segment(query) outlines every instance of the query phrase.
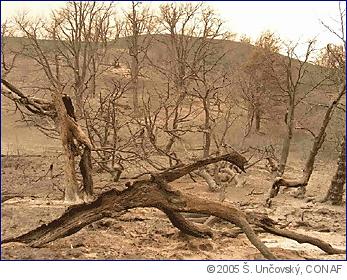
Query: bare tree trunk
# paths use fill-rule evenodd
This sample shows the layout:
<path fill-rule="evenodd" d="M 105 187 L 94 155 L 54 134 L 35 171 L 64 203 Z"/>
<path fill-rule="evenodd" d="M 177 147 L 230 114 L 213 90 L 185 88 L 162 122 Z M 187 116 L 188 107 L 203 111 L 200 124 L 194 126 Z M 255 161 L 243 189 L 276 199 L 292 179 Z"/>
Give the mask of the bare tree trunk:
<path fill-rule="evenodd" d="M 333 205 L 341 205 L 343 202 L 343 192 L 344 192 L 343 188 L 345 184 L 346 178 L 346 140 L 344 135 L 342 142 L 341 140 L 341 149 L 338 160 L 338 164 L 335 175 L 333 177 L 330 186 L 326 195 L 324 199 L 323 198 L 323 202 L 328 202 L 328 201 L 332 202 Z"/>
<path fill-rule="evenodd" d="M 173 134 L 169 139 L 167 145 L 166 143 L 165 152 L 168 154 L 170 154 L 173 146 L 175 144 L 176 138 Z M 172 130 L 176 130 L 178 127 L 178 122 L 179 114 L 178 112 L 179 104 L 177 104 L 174 113 L 173 123 L 172 126 Z M 179 100 L 178 102 L 180 102 Z"/>
<path fill-rule="evenodd" d="M 286 120 L 286 124 L 287 132 L 284 138 L 282 148 L 281 156 L 278 171 L 278 176 L 282 176 L 284 172 L 286 166 L 290 148 L 290 146 L 293 134 L 294 114 L 294 103 L 293 101 L 290 105 L 289 111 Z"/>
<path fill-rule="evenodd" d="M 128 30 L 130 37 L 128 43 L 128 48 L 130 56 L 131 61 L 130 62 L 131 86 L 133 106 L 133 112 L 135 117 L 139 116 L 138 88 L 138 84 L 139 66 L 140 68 L 139 61 L 139 38 L 142 21 L 141 17 L 140 12 L 137 8 L 138 3 L 135 3 L 133 0 L 132 5 L 131 12 L 127 15 L 129 23 Z"/>
<path fill-rule="evenodd" d="M 83 83 L 81 78 L 80 63 L 79 59 L 80 59 L 79 55 L 79 51 L 74 55 L 73 60 L 74 58 L 74 70 L 73 68 L 74 74 L 74 94 L 75 100 L 76 114 L 78 118 L 81 118 L 82 116 L 82 108 L 83 104 L 82 97 L 82 83 Z"/>
<path fill-rule="evenodd" d="M 71 202 L 76 203 L 87 199 L 93 194 L 93 182 L 91 172 L 91 145 L 88 138 L 72 117 L 68 115 L 67 109 L 59 93 L 58 92 L 53 95 L 55 108 L 56 107 L 58 124 L 60 129 L 60 133 L 66 161 L 64 170 L 65 176 L 65 196 L 64 198 L 66 202 Z M 79 153 L 78 147 L 75 144 L 74 139 L 76 139 L 77 145 L 81 145 L 84 146 L 84 150 L 81 156 L 80 169 L 82 175 L 83 183 L 80 189 L 77 179 L 75 163 L 75 158 Z"/>
<path fill-rule="evenodd" d="M 203 105 L 205 116 L 204 126 L 203 137 L 204 137 L 203 142 L 203 157 L 208 157 L 210 154 L 211 138 L 211 134 L 210 117 L 209 98 L 207 98 L 203 100 Z"/>
<path fill-rule="evenodd" d="M 79 189 L 76 175 L 75 166 L 75 157 L 70 145 L 66 143 L 67 139 L 62 139 L 64 148 L 65 158 L 66 159 L 64 168 L 65 180 L 65 195 L 64 200 L 67 202 L 77 202 L 81 201 L 81 197 L 79 195 Z"/>
<path fill-rule="evenodd" d="M 261 114 L 259 108 L 256 108 L 255 113 L 255 126 L 256 132 L 259 132 L 260 131 L 261 123 Z"/>
<path fill-rule="evenodd" d="M 297 195 L 303 196 L 304 195 L 306 191 L 306 187 L 305 187 L 308 183 L 312 174 L 314 167 L 315 159 L 321 147 L 325 140 L 326 134 L 326 130 L 329 123 L 333 114 L 335 108 L 342 97 L 345 93 L 345 84 L 340 90 L 339 94 L 337 96 L 333 101 L 326 112 L 321 126 L 318 135 L 314 137 L 314 142 L 308 158 L 306 162 L 305 167 L 303 171 L 302 181 L 306 184 L 301 188 L 301 192 Z"/>
<path fill-rule="evenodd" d="M 83 94 L 82 85 L 80 83 L 76 83 L 75 86 L 75 96 L 76 114 L 77 118 L 79 119 L 83 118 Z"/>
<path fill-rule="evenodd" d="M 303 181 L 308 182 L 311 176 L 314 169 L 314 165 L 315 159 L 321 147 L 324 142 L 325 138 L 325 128 L 323 127 L 322 126 L 319 135 L 316 137 L 315 137 L 313 145 L 308 158 L 305 164 L 305 167 L 303 171 Z"/>
<path fill-rule="evenodd" d="M 77 151 L 76 147 L 73 141 L 73 136 L 69 128 L 67 120 L 68 116 L 67 111 L 61 97 L 58 93 L 53 94 L 56 111 L 58 116 L 58 123 L 60 130 L 60 134 L 64 152 L 65 156 L 65 164 L 64 168 L 65 178 L 65 198 L 64 198 L 66 202 L 77 202 L 81 200 L 81 198 L 79 195 L 79 188 L 77 180 L 76 172 L 75 167 L 75 154 Z"/>
<path fill-rule="evenodd" d="M 170 154 L 172 148 L 175 143 L 176 138 L 173 134 L 169 139 L 168 142 L 165 147 L 165 152 L 168 154 Z M 178 107 L 175 109 L 173 122 L 172 126 L 172 130 L 176 130 L 178 127 L 177 118 L 178 120 Z"/>
<path fill-rule="evenodd" d="M 133 97 L 133 111 L 135 116 L 137 116 L 139 115 L 139 111 L 138 92 L 138 70 L 139 66 L 137 61 L 137 57 L 133 56 L 131 58 L 131 80 L 132 78 L 131 85 Z M 134 51 L 135 52 L 136 51 L 137 53 L 137 46 Z"/>
<path fill-rule="evenodd" d="M 207 128 L 206 130 L 205 128 L 204 135 L 204 148 L 203 157 L 208 157 L 210 154 L 211 138 L 211 133 L 209 128 Z"/>
<path fill-rule="evenodd" d="M 247 112 L 247 121 L 246 128 L 244 134 L 246 138 L 250 133 L 251 132 L 254 120 L 254 112 L 252 108 L 249 108 Z"/>
<path fill-rule="evenodd" d="M 326 132 L 327 127 L 332 117 L 334 110 L 341 99 L 345 94 L 346 86 L 347 85 L 343 84 L 340 89 L 339 93 L 329 106 L 324 116 L 322 124 L 319 131 L 318 135 L 314 137 L 314 142 L 308 158 L 306 162 L 302 177 L 299 179 L 292 180 L 279 177 L 275 179 L 271 189 L 270 190 L 269 195 L 266 201 L 267 206 L 270 206 L 271 202 L 271 198 L 275 197 L 278 193 L 281 186 L 284 186 L 294 188 L 300 188 L 300 190 L 296 196 L 301 197 L 305 194 L 307 185 L 313 172 L 314 168 L 315 159 L 321 147 L 325 140 Z M 282 176 L 284 170 L 283 168 L 279 176 Z M 288 150 L 289 152 L 289 145 Z M 281 162 L 282 164 L 282 157 Z"/>
<path fill-rule="evenodd" d="M 96 64 L 95 57 L 93 57 L 91 62 L 92 70 L 91 78 L 90 93 L 92 97 L 95 97 L 96 91 Z"/>
<path fill-rule="evenodd" d="M 81 156 L 81 159 L 79 163 L 80 170 L 82 177 L 83 183 L 83 187 L 84 195 L 85 195 L 87 199 L 93 195 L 93 187 L 92 168 L 91 155 L 91 151 L 89 147 L 85 146 L 84 150 Z M 120 179 L 119 178 L 120 174 L 119 172 L 118 177 L 116 180 Z"/>

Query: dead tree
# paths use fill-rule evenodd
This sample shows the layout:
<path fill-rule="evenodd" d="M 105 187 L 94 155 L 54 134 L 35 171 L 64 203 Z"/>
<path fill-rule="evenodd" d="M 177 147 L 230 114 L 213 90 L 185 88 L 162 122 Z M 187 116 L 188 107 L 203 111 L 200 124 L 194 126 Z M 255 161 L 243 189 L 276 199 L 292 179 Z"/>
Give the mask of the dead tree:
<path fill-rule="evenodd" d="M 134 154 L 136 150 L 136 140 L 138 135 L 133 135 L 128 132 L 129 125 L 133 126 L 132 118 L 127 113 L 127 108 L 121 101 L 122 97 L 129 92 L 129 87 L 130 81 L 125 78 L 119 80 L 115 79 L 108 83 L 105 82 L 103 90 L 98 92 L 94 98 L 88 98 L 85 107 L 84 119 L 86 124 L 86 130 L 93 146 L 93 158 L 95 165 L 100 171 L 104 171 L 110 174 L 113 181 L 118 181 L 120 176 L 124 169 L 123 162 L 131 162 L 131 157 L 135 161 Z M 136 130 L 135 125 L 133 130 Z"/>
<path fill-rule="evenodd" d="M 341 99 L 345 94 L 346 90 L 345 84 L 343 84 L 342 87 L 335 98 L 330 104 L 323 118 L 322 124 L 319 131 L 317 135 L 314 134 L 314 140 L 309 156 L 306 161 L 302 177 L 299 179 L 286 179 L 282 177 L 276 177 L 270 190 L 269 195 L 266 202 L 269 207 L 271 203 L 271 198 L 275 197 L 279 191 L 281 186 L 292 188 L 301 188 L 299 195 L 301 196 L 305 194 L 307 185 L 314 169 L 314 165 L 315 159 L 321 147 L 324 142 L 326 135 L 326 130 L 334 112 Z"/>
<path fill-rule="evenodd" d="M 278 176 L 282 176 L 285 170 L 289 153 L 291 143 L 295 126 L 295 112 L 297 107 L 323 83 L 327 79 L 324 77 L 318 81 L 314 81 L 312 85 L 307 86 L 307 78 L 310 71 L 309 66 L 310 68 L 309 60 L 310 60 L 314 50 L 314 41 L 309 41 L 307 44 L 307 48 L 305 54 L 304 59 L 300 60 L 296 52 L 297 45 L 292 46 L 287 44 L 287 54 L 280 66 L 280 73 L 274 74 L 275 80 L 287 103 L 287 109 L 285 117 L 285 121 L 286 133 L 283 140 L 282 148 L 278 172 Z M 275 68 L 273 73 L 276 73 Z"/>
<path fill-rule="evenodd" d="M 278 61 L 278 53 L 280 49 L 280 39 L 273 33 L 265 30 L 255 42 L 255 47 L 251 54 L 245 63 L 240 67 L 241 71 L 237 83 L 240 89 L 240 101 L 238 105 L 241 109 L 247 111 L 247 123 L 245 131 L 245 138 L 249 135 L 253 127 L 255 126 L 255 131 L 260 133 L 261 124 L 263 120 L 276 114 L 276 108 L 280 104 L 274 100 L 273 96 L 278 89 L 274 80 L 271 74 L 271 70 L 276 66 L 274 66 Z"/>
<path fill-rule="evenodd" d="M 308 130 L 314 138 L 312 147 L 308 158 L 307 158 L 301 179 L 286 179 L 282 177 L 277 177 L 274 181 L 268 197 L 265 203 L 269 206 L 271 203 L 271 199 L 277 195 L 281 186 L 296 188 L 300 188 L 298 194 L 301 198 L 305 194 L 307 185 L 314 169 L 315 159 L 325 140 L 326 136 L 326 131 L 333 115 L 341 100 L 346 95 L 345 71 L 346 67 L 345 52 L 346 41 L 344 36 L 345 32 L 344 28 L 345 12 L 339 4 L 339 10 L 340 30 L 336 31 L 332 29 L 327 25 L 323 23 L 324 27 L 334 34 L 342 41 L 342 47 L 333 48 L 329 44 L 325 51 L 326 55 L 324 58 L 322 66 L 325 72 L 324 78 L 317 86 L 322 82 L 330 79 L 337 88 L 337 93 L 335 97 L 327 107 L 319 132 L 316 134 L 310 130 Z M 284 155 L 289 153 L 289 147 L 283 146 L 279 175 L 283 175 L 283 165 L 286 160 L 284 162 Z M 290 138 L 286 137 L 284 144 L 290 143 Z M 290 122 L 291 115 L 294 111 L 290 110 L 288 116 Z M 307 50 L 306 55 L 310 54 Z M 290 127 L 288 125 L 288 132 Z M 312 89 L 316 87 L 315 85 Z"/>
<path fill-rule="evenodd" d="M 169 137 L 165 149 L 166 153 L 170 153 L 174 145 L 181 136 L 191 130 L 198 131 L 192 128 L 193 103 L 195 99 L 203 104 L 201 97 L 193 93 L 192 84 L 195 83 L 195 89 L 200 92 L 197 85 L 198 81 L 202 81 L 208 72 L 206 69 L 214 70 L 220 61 L 220 56 L 212 56 L 216 54 L 218 42 L 213 39 L 225 39 L 226 32 L 221 31 L 222 22 L 215 14 L 213 10 L 207 7 L 202 3 L 193 4 L 191 3 L 167 3 L 160 6 L 160 16 L 159 20 L 162 36 L 157 37 L 160 44 L 164 47 L 166 52 L 164 58 L 158 62 L 154 62 L 151 56 L 149 60 L 161 79 L 165 79 L 167 86 L 160 89 L 163 93 L 163 98 L 167 98 L 168 105 L 166 105 L 164 109 L 169 121 L 165 123 L 165 131 Z M 208 116 L 211 94 L 205 94 L 205 120 L 203 126 L 209 129 L 199 128 L 205 138 L 205 147 L 211 146 L 211 129 L 209 125 L 210 120 Z M 210 64 L 205 63 L 210 59 L 212 60 Z M 223 75 L 219 75 L 219 83 Z M 202 83 L 199 83 L 199 87 L 203 87 Z M 186 127 L 189 120 L 189 128 Z M 206 88 L 205 93 L 210 89 Z"/>
<path fill-rule="evenodd" d="M 23 46 L 20 46 L 16 47 L 20 49 L 11 49 L 9 45 L 9 41 L 13 35 L 14 28 L 13 27 L 8 20 L 5 20 L 1 25 L 1 60 L 2 78 L 6 78 L 6 77 L 12 70 L 15 66 L 16 61 L 19 57 L 23 50 Z"/>
<path fill-rule="evenodd" d="M 75 101 L 77 117 L 82 117 L 84 101 L 86 96 L 95 94 L 97 82 L 97 77 L 105 70 L 101 67 L 105 61 L 107 55 L 109 51 L 109 35 L 117 29 L 111 30 L 111 19 L 113 12 L 113 3 L 90 1 L 92 2 L 67 2 L 66 6 L 54 11 L 48 21 L 48 27 L 45 28 L 48 35 L 54 41 L 54 58 L 52 62 L 57 73 L 57 78 L 69 83 L 73 89 L 71 96 Z M 19 25 L 27 33 L 31 31 L 24 24 L 18 21 Z M 63 75 L 67 71 L 70 75 Z"/>
<path fill-rule="evenodd" d="M 28 96 L 16 87 L 6 80 L 2 79 L 2 95 L 6 96 L 16 103 L 16 104 L 25 108 L 32 114 L 38 115 L 41 117 L 50 117 L 57 126 L 64 150 L 65 158 L 65 201 L 72 202 L 77 202 L 90 199 L 93 192 L 93 183 L 91 173 L 90 155 L 92 148 L 92 146 L 89 140 L 77 122 L 69 115 L 62 98 L 62 94 L 58 91 L 54 91 L 52 101 L 45 100 L 40 98 L 32 97 Z M 83 180 L 81 189 L 79 185 L 76 176 L 75 163 L 75 157 L 81 154 L 80 165 L 80 169 Z M 82 155 L 79 149 L 82 148 Z"/>
<path fill-rule="evenodd" d="M 201 126 L 201 131 L 203 135 L 203 157 L 207 157 L 210 155 L 213 138 L 212 133 L 216 119 L 212 110 L 218 110 L 222 105 L 222 92 L 231 85 L 230 79 L 228 77 L 228 71 L 224 70 L 221 65 L 228 51 L 219 43 L 229 38 L 231 33 L 223 31 L 224 23 L 212 8 L 208 8 L 201 11 L 200 20 L 202 22 L 201 33 L 194 35 L 200 39 L 194 39 L 198 42 L 192 42 L 193 56 L 194 59 L 188 60 L 187 67 L 191 73 L 192 86 L 188 86 L 188 90 L 192 89 L 191 96 L 200 103 L 203 110 L 203 122 Z M 218 38 L 220 40 L 214 40 Z"/>
<path fill-rule="evenodd" d="M 343 136 L 343 140 L 341 142 L 340 148 L 341 150 L 338 158 L 336 171 L 333 177 L 329 188 L 326 195 L 322 201 L 323 202 L 330 202 L 334 205 L 341 205 L 343 202 L 344 187 L 346 180 L 346 145 L 345 136 Z"/>
<path fill-rule="evenodd" d="M 124 33 L 126 40 L 130 58 L 130 64 L 131 86 L 133 106 L 134 115 L 137 116 L 139 115 L 139 80 L 140 72 L 144 66 L 144 62 L 147 55 L 148 50 L 153 40 L 151 34 L 155 26 L 154 17 L 151 13 L 148 7 L 144 7 L 141 2 L 136 2 L 132 1 L 131 7 L 128 12 L 125 13 L 125 28 Z"/>
<path fill-rule="evenodd" d="M 68 115 L 76 121 L 77 121 L 76 119 L 74 107 L 71 99 L 68 95 L 64 94 L 62 97 L 63 102 Z"/>
<path fill-rule="evenodd" d="M 251 225 L 262 229 L 268 232 L 296 240 L 301 243 L 309 243 L 317 246 L 329 254 L 344 254 L 345 250 L 335 249 L 329 244 L 319 239 L 277 228 L 275 222 L 263 214 L 253 213 L 245 213 L 230 205 L 211 201 L 183 193 L 171 187 L 169 183 L 180 178 L 201 167 L 224 160 L 237 166 L 241 169 L 244 169 L 245 158 L 236 152 L 220 156 L 199 160 L 190 164 L 183 164 L 175 168 L 158 173 L 149 174 L 148 178 L 144 178 L 126 183 L 126 189 L 122 191 L 111 190 L 103 193 L 94 201 L 90 203 L 72 206 L 59 218 L 17 237 L 2 240 L 2 244 L 12 242 L 19 242 L 28 244 L 33 247 L 40 247 L 54 240 L 68 236 L 78 231 L 87 225 L 105 217 L 116 217 L 122 214 L 125 210 L 140 207 L 154 207 L 164 212 L 173 225 L 185 233 L 197 237 L 209 237 L 213 236 L 211 229 L 190 222 L 183 217 L 180 212 L 196 213 L 213 215 L 236 225 L 244 232 L 249 240 L 262 254 L 266 259 L 276 259 L 275 255 L 267 248 L 257 235 Z"/>
<path fill-rule="evenodd" d="M 192 51 L 192 41 L 191 36 L 193 36 L 194 28 L 190 28 L 189 25 L 194 25 L 194 21 L 202 4 L 182 3 L 165 3 L 160 6 L 159 27 L 163 33 L 169 34 L 159 38 L 160 43 L 168 53 L 163 60 L 156 63 L 149 57 L 151 64 L 158 73 L 167 83 L 167 87 L 164 88 L 163 98 L 166 98 L 167 105 L 164 108 L 168 120 L 165 124 L 165 130 L 169 138 L 164 149 L 167 154 L 171 153 L 174 145 L 182 134 L 183 126 L 189 118 L 191 114 L 191 102 L 187 97 L 187 91 L 189 72 L 187 67 Z M 184 107 L 189 107 L 189 114 L 185 113 Z"/>
<path fill-rule="evenodd" d="M 57 132 L 62 142 L 65 158 L 65 200 L 72 202 L 90 199 L 93 191 L 93 184 L 91 174 L 91 157 L 92 144 L 77 122 L 73 106 L 68 97 L 64 95 L 66 93 L 74 99 L 76 107 L 77 116 L 82 117 L 85 91 L 91 87 L 95 91 L 95 77 L 103 71 L 99 68 L 108 50 L 107 44 L 110 33 L 110 20 L 113 4 L 90 2 L 68 2 L 65 7 L 54 11 L 47 20 L 39 19 L 34 21 L 25 15 L 15 18 L 16 29 L 25 38 L 23 55 L 31 59 L 34 64 L 39 66 L 41 71 L 44 76 L 42 90 L 44 94 L 52 96 L 47 102 L 54 112 L 52 130 Z M 34 106 L 25 106 L 29 99 L 39 104 L 42 100 L 24 95 L 19 95 L 17 91 L 12 91 L 12 100 L 21 104 L 30 112 L 32 117 L 42 114 L 41 111 L 30 110 Z M 83 180 L 81 189 L 78 182 L 75 167 L 75 161 L 77 156 L 81 157 L 79 165 Z M 41 39 L 48 39 L 49 44 L 43 44 Z"/>
<path fill-rule="evenodd" d="M 147 132 L 152 135 L 151 129 L 156 119 L 157 134 L 159 129 L 169 137 L 163 150 L 155 149 L 162 155 L 166 155 L 171 162 L 177 161 L 173 155 L 173 146 L 178 142 L 184 145 L 182 139 L 184 135 L 192 133 L 202 133 L 202 152 L 204 157 L 209 157 L 214 139 L 217 146 L 221 145 L 220 141 L 224 142 L 227 133 L 231 126 L 229 122 L 234 116 L 231 112 L 232 102 L 222 102 L 228 99 L 225 89 L 230 85 L 227 72 L 221 65 L 227 51 L 223 46 L 223 40 L 229 37 L 230 33 L 223 30 L 224 23 L 213 10 L 201 3 L 195 4 L 182 4 L 170 3 L 161 6 L 160 27 L 168 33 L 158 39 L 170 55 L 158 63 L 153 63 L 150 58 L 152 65 L 167 81 L 167 87 L 158 94 L 161 109 L 150 109 L 148 105 L 143 105 L 146 110 L 145 122 Z M 199 170 L 198 174 L 207 182 L 211 190 L 216 190 L 218 187 L 212 176 L 204 170 Z M 221 136 L 217 127 L 221 119 L 226 123 Z M 165 122 L 161 125 L 158 116 L 162 116 Z M 204 120 L 199 124 L 200 114 Z M 151 111 L 152 115 L 146 114 Z M 197 106 L 198 102 L 202 106 Z"/>

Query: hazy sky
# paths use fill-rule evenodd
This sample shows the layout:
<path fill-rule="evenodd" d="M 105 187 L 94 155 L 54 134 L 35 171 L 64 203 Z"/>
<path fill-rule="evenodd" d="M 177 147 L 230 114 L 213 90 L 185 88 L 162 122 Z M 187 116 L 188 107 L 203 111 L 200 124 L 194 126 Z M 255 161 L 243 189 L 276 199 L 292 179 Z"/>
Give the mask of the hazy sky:
<path fill-rule="evenodd" d="M 318 20 L 322 20 L 330 25 L 334 25 L 334 20 L 338 18 L 338 1 L 318 1 L 312 2 L 300 1 L 292 2 L 280 1 L 276 2 L 272 1 L 264 2 L 248 1 L 205 1 L 219 12 L 222 18 L 226 21 L 230 31 L 240 34 L 245 34 L 254 38 L 258 37 L 263 30 L 269 29 L 276 32 L 284 39 L 296 41 L 299 40 L 304 41 L 317 36 L 320 46 L 324 46 L 328 43 L 338 42 L 335 36 L 325 30 Z M 50 10 L 64 5 L 64 1 L 1 1 L 1 15 L 2 21 L 14 15 L 19 11 L 26 9 L 34 15 L 42 15 L 47 14 Z M 165 1 L 148 1 L 154 8 Z M 126 7 L 129 2 L 125 1 L 119 5 Z M 344 7 L 347 3 L 343 3 Z"/>

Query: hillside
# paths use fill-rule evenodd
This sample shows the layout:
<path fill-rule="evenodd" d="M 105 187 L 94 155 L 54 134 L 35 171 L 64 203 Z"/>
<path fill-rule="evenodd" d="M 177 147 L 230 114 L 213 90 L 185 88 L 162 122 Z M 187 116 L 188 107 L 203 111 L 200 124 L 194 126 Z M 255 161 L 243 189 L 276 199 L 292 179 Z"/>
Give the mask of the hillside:
<path fill-rule="evenodd" d="M 13 104 L 6 98 L 2 97 L 2 154 L 9 154 L 25 152 L 36 153 L 46 149 L 51 150 L 55 147 L 59 149 L 59 142 L 49 139 L 40 133 L 35 129 L 20 122 L 21 118 L 19 112 L 10 112 L 14 110 Z M 17 65 L 12 71 L 7 78 L 10 81 L 15 84 L 20 88 L 29 84 L 44 86 L 46 84 L 44 76 L 39 67 L 27 58 L 21 56 L 17 61 Z M 222 48 L 226 53 L 221 63 L 233 71 L 233 69 L 237 69 L 247 61 L 256 48 L 250 44 L 231 41 L 218 42 L 218 47 Z M 273 144 L 275 147 L 281 145 L 281 136 L 284 130 L 281 120 L 275 120 L 275 124 L 265 120 L 263 128 L 264 135 L 254 134 L 247 138 L 242 144 L 261 145 Z M 320 106 L 313 108 L 309 105 L 301 105 L 297 111 L 297 119 L 305 118 L 301 125 L 307 125 L 313 130 L 317 130 L 320 125 L 320 119 L 324 111 L 324 107 Z M 340 120 L 331 123 L 331 138 L 328 143 L 324 145 L 323 151 L 326 151 L 326 156 L 335 157 L 336 148 L 334 144 L 334 136 L 344 130 L 343 113 L 337 112 L 341 115 Z M 297 130 L 294 135 L 295 139 L 293 147 L 294 150 L 304 154 L 308 152 L 311 140 L 309 135 L 305 131 Z M 240 142 L 243 137 L 243 133 L 246 114 L 240 111 L 244 116 L 233 127 L 230 133 L 229 142 L 236 147 L 240 147 Z M 155 35 L 153 38 L 153 44 L 148 53 L 154 58 L 159 60 L 166 54 L 162 43 L 165 39 L 165 35 Z M 319 103 L 327 104 L 335 92 L 334 88 L 328 89 L 326 90 L 320 90 L 315 92 L 306 102 L 310 104 Z M 7 37 L 6 42 L 5 54 L 7 50 L 20 50 L 22 46 L 27 44 L 27 39 L 21 38 Z M 124 52 L 126 56 L 126 38 L 120 38 L 115 43 L 111 43 L 111 48 L 110 53 L 115 55 Z M 126 57 L 122 54 L 121 60 L 123 68 L 107 74 L 110 80 L 121 71 L 127 76 L 129 72 L 126 62 Z M 149 89 L 158 83 L 153 79 L 154 75 L 148 74 L 153 77 L 140 80 L 140 84 L 145 84 Z M 41 40 L 40 43 L 48 50 L 52 49 L 54 42 L 49 40 Z M 239 89 L 230 87 L 229 92 L 233 95 L 239 95 Z M 311 65 L 314 73 L 319 77 L 320 70 L 318 66 Z M 25 88 L 26 91 L 31 92 L 36 89 Z M 112 64 L 113 57 L 110 54 L 109 59 Z M 125 96 L 124 103 L 130 102 Z M 310 107 L 310 114 L 305 113 Z M 284 104 L 282 110 L 286 110 Z"/>

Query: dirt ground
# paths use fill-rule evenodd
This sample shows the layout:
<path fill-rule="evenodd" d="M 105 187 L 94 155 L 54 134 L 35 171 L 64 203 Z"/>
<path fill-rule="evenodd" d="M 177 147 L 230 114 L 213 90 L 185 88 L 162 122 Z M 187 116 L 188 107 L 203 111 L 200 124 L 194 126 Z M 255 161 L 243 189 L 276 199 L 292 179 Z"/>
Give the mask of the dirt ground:
<path fill-rule="evenodd" d="M 73 235 L 50 243 L 42 248 L 34 248 L 18 243 L 2 244 L 1 259 L 262 259 L 261 255 L 242 233 L 235 238 L 230 237 L 230 230 L 235 226 L 222 222 L 213 225 L 214 237 L 210 239 L 201 239 L 187 236 L 180 233 L 159 210 L 139 208 L 130 211 L 116 219 L 104 219 L 90 225 Z M 325 194 L 335 168 L 335 163 L 317 162 L 315 171 L 308 187 L 307 198 L 302 200 L 293 198 L 289 192 L 283 192 L 275 198 L 271 209 L 263 208 L 263 202 L 271 183 L 271 177 L 261 164 L 252 168 L 245 174 L 247 182 L 241 189 L 231 185 L 228 189 L 226 201 L 242 209 L 253 209 L 266 212 L 270 217 L 288 225 L 288 229 L 318 237 L 338 248 L 346 248 L 346 225 L 345 206 L 332 206 L 317 202 Z M 61 190 L 63 179 L 60 158 L 54 153 L 47 153 L 43 156 L 2 155 L 2 195 L 3 200 L 1 208 L 2 218 L 1 231 L 2 239 L 19 235 L 42 224 L 60 216 L 68 206 L 61 201 L 63 194 Z M 345 259 L 345 255 L 328 255 L 314 246 L 263 233 L 259 235 L 264 243 L 281 259 Z M 218 199 L 218 194 L 209 192 L 205 182 L 194 183 L 188 178 L 183 178 L 172 185 L 183 191 L 211 199 Z M 96 174 L 96 192 L 99 193 L 107 189 L 120 187 L 121 183 L 110 185 L 106 174 Z M 303 164 L 297 161 L 297 166 L 292 166 L 292 175 Z M 51 163 L 54 163 L 53 174 L 47 172 Z"/>

